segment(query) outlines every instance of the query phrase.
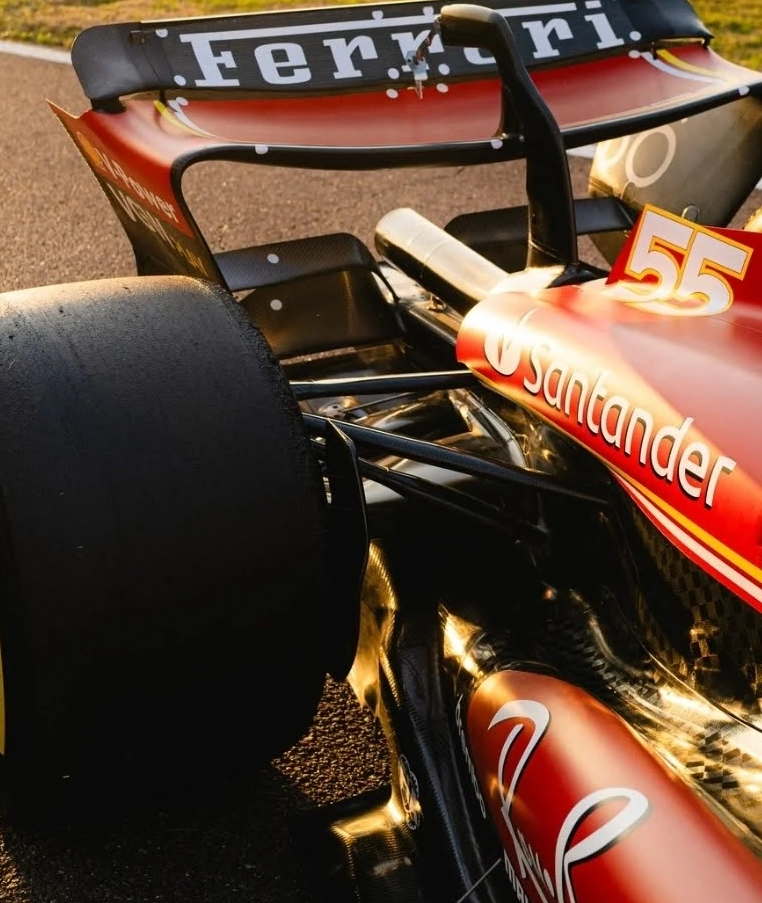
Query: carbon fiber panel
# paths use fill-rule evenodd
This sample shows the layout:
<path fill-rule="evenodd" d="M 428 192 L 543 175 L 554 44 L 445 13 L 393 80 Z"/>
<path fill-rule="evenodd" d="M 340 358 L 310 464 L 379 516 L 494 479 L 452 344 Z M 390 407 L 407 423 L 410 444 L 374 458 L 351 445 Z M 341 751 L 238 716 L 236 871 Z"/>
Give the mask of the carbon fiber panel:
<path fill-rule="evenodd" d="M 661 755 L 682 778 L 693 785 L 757 854 L 762 855 L 762 736 L 753 723 L 758 721 L 757 668 L 752 669 L 753 647 L 761 637 L 756 614 L 731 596 L 727 597 L 700 574 L 688 573 L 694 566 L 661 548 L 661 536 L 648 536 L 649 546 L 657 555 L 679 594 L 683 617 L 673 623 L 659 622 L 659 612 L 676 603 L 668 596 L 655 597 L 640 593 L 635 602 L 636 615 L 641 619 L 639 637 L 631 629 L 611 591 L 605 589 L 594 603 L 574 591 L 559 593 L 548 589 L 539 602 L 532 630 L 483 634 L 467 650 L 487 674 L 506 666 L 550 671 L 587 691 L 617 712 Z M 451 631 L 457 620 L 445 614 L 445 629 Z M 730 688 L 743 693 L 734 697 L 727 694 Z M 639 524 L 640 530 L 651 530 L 649 525 Z"/>
<path fill-rule="evenodd" d="M 643 515 L 634 510 L 633 517 L 636 531 L 660 581 L 671 592 L 666 599 L 654 592 L 657 582 L 646 574 L 645 588 L 638 594 L 637 618 L 646 643 L 658 659 L 699 691 L 757 726 L 762 726 L 760 699 L 762 692 L 762 620 L 757 612 L 695 565 L 664 539 Z"/>

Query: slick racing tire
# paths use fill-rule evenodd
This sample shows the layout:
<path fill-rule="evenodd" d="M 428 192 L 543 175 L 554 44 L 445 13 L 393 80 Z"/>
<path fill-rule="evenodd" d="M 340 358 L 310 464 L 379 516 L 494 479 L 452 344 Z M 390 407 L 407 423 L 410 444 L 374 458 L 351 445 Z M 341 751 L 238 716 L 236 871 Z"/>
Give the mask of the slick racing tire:
<path fill-rule="evenodd" d="M 260 333 L 234 301 L 219 289 L 180 277 L 145 277 L 59 286 L 0 295 L 0 649 L 3 677 L 0 768 L 9 779 L 16 775 L 74 776 L 154 763 L 168 773 L 189 763 L 270 757 L 289 746 L 308 726 L 320 695 L 329 656 L 323 642 L 329 598 L 326 497 L 294 397 Z"/>

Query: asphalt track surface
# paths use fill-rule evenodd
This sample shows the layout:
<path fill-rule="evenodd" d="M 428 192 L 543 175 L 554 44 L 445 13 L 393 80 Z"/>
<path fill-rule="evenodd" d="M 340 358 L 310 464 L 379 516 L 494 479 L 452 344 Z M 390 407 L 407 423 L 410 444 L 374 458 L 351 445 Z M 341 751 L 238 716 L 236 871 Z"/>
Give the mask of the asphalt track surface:
<path fill-rule="evenodd" d="M 95 811 L 71 812 L 35 826 L 0 820 L 0 903 L 117 903 L 237 901 L 306 901 L 315 899 L 310 875 L 291 839 L 292 820 L 302 811 L 380 786 L 388 776 L 383 740 L 343 686 L 330 683 L 311 733 L 282 759 L 237 781 L 222 784 L 201 773 L 178 798 L 100 799 Z M 132 256 L 126 239 L 99 188 L 44 101 L 48 97 L 72 112 L 85 110 L 85 101 L 69 66 L 0 54 L 0 292 L 45 284 L 132 274 Z M 469 169 L 436 169 L 358 174 L 315 173 L 207 163 L 188 174 L 186 192 L 192 208 L 215 250 L 338 230 L 352 231 L 372 245 L 374 224 L 390 209 L 409 205 L 439 224 L 461 212 L 522 202 L 523 165 L 507 164 Z M 583 193 L 589 162 L 573 158 L 571 165 L 576 192 Z M 242 706 L 241 717 L 257 719 L 257 700 L 255 695 Z M 277 681 L 261 692 L 277 692 Z"/>

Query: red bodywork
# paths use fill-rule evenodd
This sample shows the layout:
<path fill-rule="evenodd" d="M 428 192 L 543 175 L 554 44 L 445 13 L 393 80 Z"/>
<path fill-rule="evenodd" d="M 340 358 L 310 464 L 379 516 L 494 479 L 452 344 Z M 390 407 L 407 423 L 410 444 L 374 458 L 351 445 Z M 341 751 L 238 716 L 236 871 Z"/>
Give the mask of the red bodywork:
<path fill-rule="evenodd" d="M 762 863 L 712 814 L 698 796 L 655 755 L 618 716 L 583 691 L 551 676 L 508 670 L 488 677 L 475 692 L 467 712 L 467 736 L 477 775 L 493 820 L 501 834 L 509 880 L 519 900 L 537 903 L 644 903 L 689 900 L 693 903 L 714 903 L 718 900 L 751 903 L 760 899 Z"/>
<path fill-rule="evenodd" d="M 500 392 L 531 409 L 602 459 L 653 523 L 692 560 L 754 606 L 762 611 L 762 458 L 759 453 L 759 426 L 762 421 L 762 305 L 746 300 L 762 283 L 757 271 L 762 259 L 753 256 L 743 282 L 745 292 L 727 310 L 714 316 L 665 316 L 646 312 L 617 298 L 616 287 L 597 282 L 528 294 L 504 294 L 484 301 L 468 313 L 458 339 L 458 358 Z M 735 233 L 751 245 L 760 245 L 758 234 Z"/>

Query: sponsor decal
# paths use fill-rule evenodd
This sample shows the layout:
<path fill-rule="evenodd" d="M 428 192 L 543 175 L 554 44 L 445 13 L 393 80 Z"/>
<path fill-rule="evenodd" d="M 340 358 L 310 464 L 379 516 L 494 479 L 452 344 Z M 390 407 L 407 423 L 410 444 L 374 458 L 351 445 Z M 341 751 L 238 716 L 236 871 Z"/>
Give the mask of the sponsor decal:
<path fill-rule="evenodd" d="M 167 225 L 134 198 L 108 181 L 104 181 L 105 187 L 117 211 L 121 211 L 126 217 L 128 221 L 145 228 L 151 236 L 159 241 L 193 270 L 206 278 L 211 278 L 203 259 L 193 251 L 181 240 L 172 233 Z"/>
<path fill-rule="evenodd" d="M 529 901 L 526 891 L 530 883 L 538 899 L 544 903 L 576 903 L 573 876 L 574 866 L 602 855 L 624 839 L 645 817 L 650 809 L 648 799 L 640 791 L 622 786 L 601 788 L 586 794 L 570 807 L 555 836 L 552 861 L 545 861 L 519 827 L 514 816 L 514 809 L 521 792 L 521 782 L 536 750 L 551 725 L 550 711 L 544 704 L 530 699 L 519 699 L 507 702 L 498 709 L 488 726 L 490 731 L 501 725 L 509 726 L 509 731 L 500 751 L 497 769 L 501 813 L 512 842 L 511 848 L 505 851 L 505 866 L 512 887 L 521 901 Z M 607 804 L 615 802 L 621 804 L 615 808 L 607 807 L 603 818 L 593 819 L 594 814 Z M 584 830 L 594 823 L 592 830 Z"/>
<path fill-rule="evenodd" d="M 398 778 L 401 802 L 405 816 L 405 823 L 410 830 L 417 830 L 421 823 L 422 815 L 419 797 L 419 783 L 405 755 L 399 755 Z"/>
<path fill-rule="evenodd" d="M 440 5 L 393 5 L 376 8 L 369 6 L 351 12 L 329 10 L 318 18 L 312 12 L 290 13 L 287 21 L 280 17 L 269 26 L 264 18 L 251 28 L 252 20 L 227 20 L 228 27 L 209 31 L 210 23 L 156 29 L 179 86 L 203 88 L 240 88 L 309 86 L 322 88 L 355 81 L 386 83 L 410 72 L 409 57 L 426 39 Z M 509 21 L 523 56 L 530 64 L 582 56 L 636 43 L 640 36 L 616 0 L 573 0 L 565 2 L 528 1 L 498 9 Z M 439 75 L 473 75 L 494 68 L 494 58 L 475 48 L 445 48 L 437 35 L 428 48 L 431 68 Z"/>
<path fill-rule="evenodd" d="M 688 900 L 706 903 L 727 897 L 737 903 L 759 901 L 762 884 L 762 864 L 735 833 L 708 808 L 699 794 L 676 776 L 671 766 L 616 714 L 585 691 L 552 675 L 512 669 L 494 673 L 481 682 L 468 701 L 465 718 L 469 745 L 492 819 L 502 841 L 507 879 L 521 903 L 653 903 L 658 900 Z"/>
<path fill-rule="evenodd" d="M 646 189 L 660 180 L 668 171 L 674 160 L 677 149 L 677 135 L 672 125 L 666 125 L 599 144 L 595 159 L 594 166 L 611 180 L 614 167 L 621 166 L 626 180 L 637 188 Z"/>
<path fill-rule="evenodd" d="M 126 189 L 138 198 L 147 206 L 177 224 L 179 221 L 175 206 L 149 189 L 124 169 L 122 165 L 103 151 L 96 148 L 90 140 L 81 132 L 77 132 L 76 139 L 85 157 L 95 166 L 99 173 L 118 185 Z"/>
<path fill-rule="evenodd" d="M 546 336 L 533 340 L 529 324 L 538 309 L 532 308 L 522 315 L 516 325 L 488 331 L 483 340 L 483 356 L 496 373 L 504 377 L 513 377 L 522 369 L 515 384 L 528 395 L 542 400 L 574 434 L 587 433 L 590 439 L 599 439 L 614 451 L 622 466 L 631 472 L 633 463 L 649 476 L 679 487 L 686 498 L 709 509 L 714 505 L 718 484 L 735 470 L 737 463 L 734 459 L 714 452 L 709 445 L 692 434 L 694 417 L 686 417 L 680 422 L 660 425 L 657 417 L 645 407 L 637 405 L 627 395 L 611 390 L 612 375 L 606 370 L 575 370 Z"/>
<path fill-rule="evenodd" d="M 675 317 L 714 316 L 727 310 L 739 296 L 744 297 L 744 286 L 754 250 L 751 242 L 757 242 L 753 233 L 727 230 L 712 230 L 647 204 L 607 280 L 607 296 L 654 314 Z M 759 281 L 755 279 L 749 284 L 759 286 Z"/>

